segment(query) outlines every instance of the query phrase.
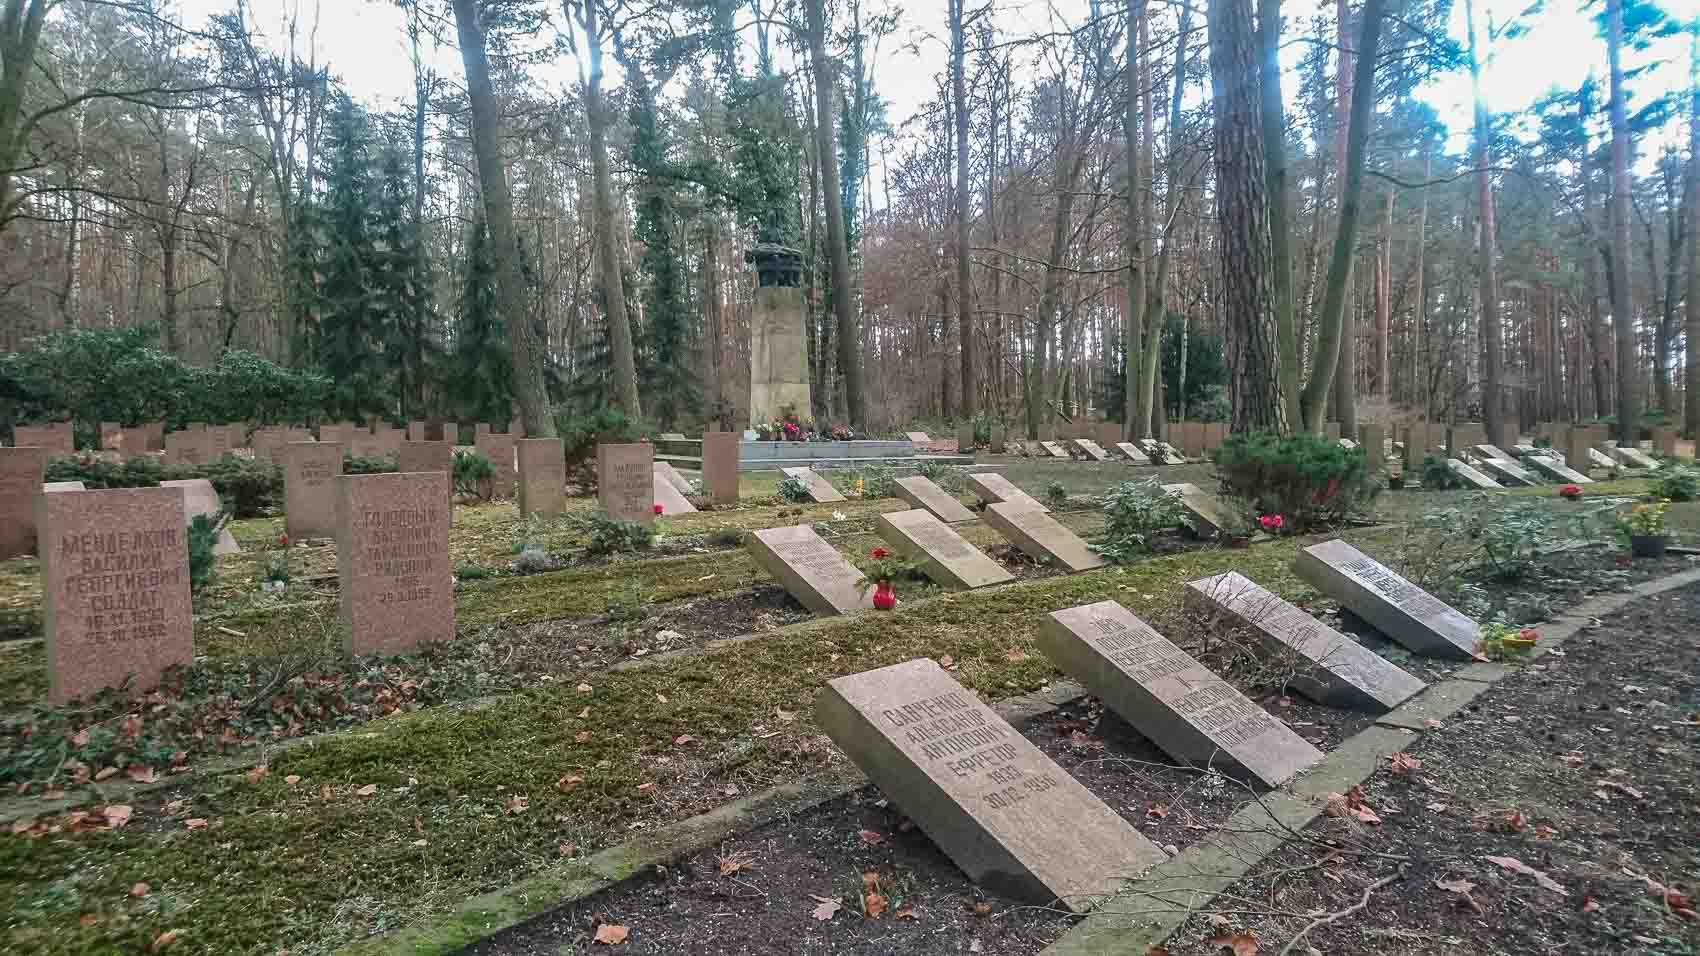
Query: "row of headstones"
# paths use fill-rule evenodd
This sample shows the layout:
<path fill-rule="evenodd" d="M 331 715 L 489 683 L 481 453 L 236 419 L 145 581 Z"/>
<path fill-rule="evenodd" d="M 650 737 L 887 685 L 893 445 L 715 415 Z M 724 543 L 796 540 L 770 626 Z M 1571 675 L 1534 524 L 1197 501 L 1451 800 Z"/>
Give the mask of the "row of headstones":
<path fill-rule="evenodd" d="M 919 659 L 829 681 L 816 706 L 817 720 L 830 737 L 970 878 L 996 893 L 1043 904 L 1055 899 L 1077 911 L 1165 858 L 1163 852 L 930 659 Z M 1038 641 L 1048 658 L 1159 748 L 1180 763 L 1211 768 L 1274 788 L 1323 759 L 1315 747 L 1117 602 L 1105 601 L 1053 612 L 1044 619 Z M 1236 572 L 1188 582 L 1187 601 L 1202 611 L 1247 628 L 1256 636 L 1259 652 L 1297 663 L 1305 673 L 1290 686 L 1322 704 L 1383 714 L 1424 689 L 1422 681 Z M 1301 577 L 1413 652 L 1457 660 L 1470 659 L 1478 632 L 1474 622 L 1342 541 L 1330 541 L 1302 550 L 1294 569 Z"/>
<path fill-rule="evenodd" d="M 1609 442 L 1605 426 L 1554 426 L 1542 436 L 1563 443 L 1564 451 L 1521 443 L 1513 445 L 1510 453 L 1487 441 L 1485 430 L 1478 424 L 1457 425 L 1449 429 L 1418 423 L 1407 428 L 1404 447 L 1406 468 L 1415 468 L 1428 453 L 1445 449 L 1448 469 L 1469 487 L 1484 489 L 1537 485 L 1544 479 L 1584 485 L 1594 480 L 1586 473 L 1593 467 L 1611 468 L 1656 469 L 1660 463 L 1637 448 Z"/>

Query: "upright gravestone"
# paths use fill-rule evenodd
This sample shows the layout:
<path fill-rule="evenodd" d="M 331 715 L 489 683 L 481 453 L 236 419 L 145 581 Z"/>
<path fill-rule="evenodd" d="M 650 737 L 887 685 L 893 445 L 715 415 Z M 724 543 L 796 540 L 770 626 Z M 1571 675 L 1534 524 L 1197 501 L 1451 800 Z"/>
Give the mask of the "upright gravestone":
<path fill-rule="evenodd" d="M 1448 458 L 1446 465 L 1448 470 L 1468 487 L 1480 490 L 1499 489 L 1504 487 L 1480 471 L 1457 458 Z"/>
<path fill-rule="evenodd" d="M 134 459 L 146 456 L 149 450 L 149 429 L 145 426 L 123 428 L 121 433 L 120 444 L 122 455 L 126 460 Z"/>
<path fill-rule="evenodd" d="M 422 442 L 426 440 L 427 430 L 427 422 L 420 420 L 413 420 L 408 422 L 406 430 L 406 441 Z"/>
<path fill-rule="evenodd" d="M 214 462 L 230 453 L 233 447 L 231 432 L 228 426 L 219 424 L 206 425 L 208 459 Z"/>
<path fill-rule="evenodd" d="M 321 442 L 340 444 L 352 448 L 355 429 L 346 423 L 322 423 L 318 429 L 318 437 Z"/>
<path fill-rule="evenodd" d="M 1327 438 L 1333 441 L 1337 441 L 1342 436 L 1341 423 L 1336 421 L 1325 422 L 1325 433 Z"/>
<path fill-rule="evenodd" d="M 980 473 L 965 475 L 965 483 L 984 505 L 996 502 L 1007 502 L 1023 508 L 1044 512 L 1049 510 L 1040 502 L 1020 489 L 1002 475 L 994 473 Z"/>
<path fill-rule="evenodd" d="M 810 525 L 797 525 L 753 531 L 745 539 L 757 562 L 783 585 L 789 593 L 813 613 L 828 615 L 848 613 L 872 607 L 873 582 L 868 581 L 846 558 L 818 535 Z"/>
<path fill-rule="evenodd" d="M 1387 712 L 1423 689 L 1423 682 L 1235 571 L 1215 576 L 1188 582 L 1187 601 L 1207 611 L 1221 613 L 1250 630 L 1266 655 L 1296 670 L 1288 680 L 1290 686 L 1319 703 L 1374 712 Z"/>
<path fill-rule="evenodd" d="M 957 449 L 959 454 L 965 454 L 973 452 L 977 446 L 975 439 L 973 423 L 964 423 L 957 426 L 956 433 Z"/>
<path fill-rule="evenodd" d="M 1150 458 L 1137 446 L 1129 442 L 1117 442 L 1115 446 L 1128 460 L 1136 464 L 1147 465 L 1151 463 Z"/>
<path fill-rule="evenodd" d="M 453 448 L 448 442 L 438 441 L 410 441 L 402 444 L 397 460 L 397 471 L 403 473 L 441 472 L 453 474 Z"/>
<path fill-rule="evenodd" d="M 491 480 L 491 492 L 493 497 L 506 499 L 514 496 L 517 477 L 515 451 L 516 435 L 509 433 L 497 433 L 487 430 L 475 435 L 474 450 L 491 462 L 495 470 Z"/>
<path fill-rule="evenodd" d="M 1668 458 L 1675 458 L 1677 454 L 1677 442 L 1678 434 L 1675 429 L 1663 427 L 1653 428 L 1653 446 L 1655 451 Z"/>
<path fill-rule="evenodd" d="M 371 459 L 387 457 L 388 452 L 381 437 L 363 430 L 354 430 L 348 445 L 348 449 L 350 457 Z"/>
<path fill-rule="evenodd" d="M 74 435 L 72 424 L 67 422 L 33 426 L 14 426 L 14 444 L 18 447 L 39 447 L 45 449 L 49 456 L 68 457 L 75 454 Z"/>
<path fill-rule="evenodd" d="M 598 501 L 601 507 L 611 518 L 648 525 L 653 523 L 655 502 L 654 495 L 653 446 L 646 442 L 617 444 L 597 444 Z"/>
<path fill-rule="evenodd" d="M 1023 552 L 1036 560 L 1055 562 L 1072 573 L 1104 566 L 1105 560 L 1076 535 L 1045 512 L 1024 508 L 1017 504 L 999 502 L 987 505 L 984 515 L 985 522 Z"/>
<path fill-rule="evenodd" d="M 1052 612 L 1042 623 L 1037 644 L 1057 667 L 1077 680 L 1155 745 L 1184 763 L 1216 767 L 1276 788 L 1322 758 L 1320 751 L 1117 602 L 1105 601 Z"/>
<path fill-rule="evenodd" d="M 894 485 L 896 496 L 915 507 L 928 511 L 946 523 L 960 523 L 974 520 L 975 516 L 954 496 L 945 491 L 930 479 L 920 474 L 896 479 Z"/>
<path fill-rule="evenodd" d="M 1540 479 L 1516 460 L 1508 458 L 1504 459 L 1488 458 L 1481 462 L 1482 467 L 1504 486 L 1511 487 L 1522 487 L 1540 484 Z"/>
<path fill-rule="evenodd" d="M 563 513 L 565 506 L 565 462 L 563 441 L 557 438 L 521 439 L 516 441 L 518 485 L 517 499 L 518 509 L 522 518 L 534 515 L 550 517 Z"/>
<path fill-rule="evenodd" d="M 841 502 L 847 500 L 825 478 L 806 466 L 783 467 L 782 472 L 787 478 L 793 478 L 801 481 L 812 501 L 819 503 L 828 503 Z"/>
<path fill-rule="evenodd" d="M 1193 483 L 1175 483 L 1162 485 L 1164 491 L 1177 496 L 1192 528 L 1199 536 L 1209 538 L 1220 534 L 1223 529 L 1230 526 L 1230 519 L 1223 504 L 1215 495 L 1209 494 Z"/>
<path fill-rule="evenodd" d="M 165 447 L 164 464 L 171 466 L 198 466 L 206 464 L 214 458 L 211 454 L 209 436 L 204 426 L 200 426 L 172 432 L 165 436 Z"/>
<path fill-rule="evenodd" d="M 1007 428 L 1000 422 L 991 424 L 988 450 L 994 454 L 1004 454 L 1007 447 Z"/>
<path fill-rule="evenodd" d="M 1455 457 L 1477 445 L 1487 443 L 1486 429 L 1479 423 L 1454 423 L 1448 434 L 1448 450 Z"/>
<path fill-rule="evenodd" d="M 740 446 L 738 433 L 724 431 L 709 431 L 704 433 L 702 451 L 702 469 L 704 490 L 710 502 L 717 505 L 736 505 L 739 501 L 739 466 Z"/>
<path fill-rule="evenodd" d="M 443 471 L 349 476 L 337 477 L 336 516 L 341 620 L 347 635 L 347 648 L 351 654 L 401 654 L 427 643 L 452 640 L 455 636 L 453 583 L 449 555 L 450 504 L 450 475 Z"/>
<path fill-rule="evenodd" d="M 1013 574 L 973 546 L 928 510 L 918 509 L 880 514 L 876 520 L 876 531 L 900 553 L 919 564 L 930 579 L 944 587 L 955 589 L 974 589 L 1013 580 Z"/>
<path fill-rule="evenodd" d="M 1072 440 L 1075 447 L 1091 460 L 1101 462 L 1109 461 L 1110 457 L 1106 451 L 1093 440 L 1086 438 Z"/>
<path fill-rule="evenodd" d="M 1406 431 L 1404 454 L 1404 470 L 1408 473 L 1415 473 L 1420 469 L 1431 448 L 1429 425 L 1424 422 L 1417 422 L 1410 425 Z"/>
<path fill-rule="evenodd" d="M 0 560 L 34 554 L 36 549 L 36 499 L 42 492 L 48 451 L 40 446 L 0 448 Z"/>
<path fill-rule="evenodd" d="M 1372 475 L 1379 473 L 1385 466 L 1387 429 L 1383 424 L 1367 423 L 1359 426 L 1359 431 L 1366 460 L 1366 467 Z"/>
<path fill-rule="evenodd" d="M 1096 428 L 1095 441 L 1101 446 L 1112 446 L 1123 438 L 1123 425 L 1119 422 L 1099 422 Z"/>
<path fill-rule="evenodd" d="M 931 660 L 921 659 L 830 680 L 816 700 L 816 722 L 899 808 L 974 881 L 993 893 L 1043 905 L 1057 899 L 1066 908 L 1081 912 L 1166 858 L 1164 853 Z"/>
<path fill-rule="evenodd" d="M 1226 423 L 1220 422 L 1206 424 L 1206 452 L 1213 452 L 1224 444 L 1228 435 L 1228 427 Z"/>
<path fill-rule="evenodd" d="M 208 479 L 167 480 L 160 483 L 161 487 L 171 487 L 179 490 L 184 500 L 186 525 L 199 515 L 215 523 L 221 518 L 223 509 L 219 496 Z M 241 548 L 227 527 L 221 528 L 214 544 L 213 553 L 217 556 L 222 556 L 241 553 Z"/>
<path fill-rule="evenodd" d="M 155 421 L 144 425 L 147 435 L 146 449 L 150 451 L 164 451 L 165 421 Z"/>
<path fill-rule="evenodd" d="M 100 422 L 99 427 L 99 449 L 110 451 L 121 450 L 123 442 L 123 429 L 120 422 Z"/>
<path fill-rule="evenodd" d="M 1426 656 L 1465 660 L 1474 658 L 1480 630 L 1477 623 L 1342 540 L 1330 540 L 1302 549 L 1293 564 L 1298 576 L 1406 648 Z"/>
<path fill-rule="evenodd" d="M 44 626 L 50 701 L 61 705 L 106 688 L 126 686 L 138 693 L 153 689 L 167 669 L 193 660 L 192 614 L 182 493 L 172 488 L 133 488 L 38 495 L 34 523 L 41 535 Z"/>
<path fill-rule="evenodd" d="M 664 516 L 674 516 L 684 514 L 696 513 L 697 509 L 688 500 L 663 474 L 658 471 L 652 474 L 653 499 L 656 505 L 660 507 L 659 515 Z"/>
<path fill-rule="evenodd" d="M 337 531 L 337 478 L 342 475 L 343 451 L 340 445 L 313 442 L 289 442 L 282 446 L 285 494 L 286 530 L 291 540 L 334 536 Z"/>
<path fill-rule="evenodd" d="M 1594 463 L 1591 456 L 1593 439 L 1592 430 L 1585 426 L 1573 426 L 1568 430 L 1566 446 L 1566 463 L 1568 467 L 1586 475 Z"/>

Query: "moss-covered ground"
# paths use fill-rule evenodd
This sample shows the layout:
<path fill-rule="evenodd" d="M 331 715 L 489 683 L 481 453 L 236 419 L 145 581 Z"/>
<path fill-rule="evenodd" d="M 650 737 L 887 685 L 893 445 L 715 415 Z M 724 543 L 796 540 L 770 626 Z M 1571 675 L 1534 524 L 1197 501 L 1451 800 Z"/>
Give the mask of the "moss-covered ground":
<path fill-rule="evenodd" d="M 541 639 L 569 645 L 618 628 L 627 608 L 735 594 L 767 579 L 723 534 L 803 520 L 823 521 L 835 544 L 854 557 L 867 551 L 873 514 L 902 506 L 885 500 L 800 508 L 771 501 L 667 522 L 666 534 L 692 543 L 664 557 L 628 557 L 540 574 L 468 580 L 457 594 L 459 640 L 432 658 L 454 688 L 420 695 L 417 709 L 369 707 L 351 713 L 344 729 L 286 749 L 246 750 L 264 769 L 183 775 L 164 788 L 131 794 L 94 780 L 66 787 L 78 810 L 19 819 L 0 847 L 0 947 L 43 954 L 143 952 L 169 932 L 176 953 L 315 953 L 452 908 L 468 897 L 620 841 L 632 832 L 691 815 L 822 765 L 830 747 L 812 721 L 812 698 L 826 679 L 922 656 L 950 659 L 960 680 L 992 700 L 1037 689 L 1058 676 L 1033 643 L 1040 619 L 1050 610 L 1096 600 L 1117 599 L 1160 629 L 1183 626 L 1179 597 L 1185 580 L 1233 568 L 1297 602 L 1316 597 L 1288 569 L 1300 541 L 1286 538 L 1245 550 L 1204 549 L 1078 575 L 1037 578 L 982 592 L 946 594 L 922 588 L 890 614 L 868 613 L 775 630 L 731 647 L 609 669 L 604 661 L 559 654 L 537 669 L 514 672 L 517 649 Z M 293 646 L 336 657 L 334 555 L 325 548 L 294 548 L 296 586 L 283 597 L 257 594 L 267 550 L 220 562 L 221 584 L 203 599 L 196 643 L 204 669 L 254 675 Z M 552 552 L 569 553 L 583 544 L 579 527 L 525 528 L 507 505 L 457 509 L 453 546 L 457 562 L 493 567 L 511 560 L 515 540 L 540 536 Z M 39 644 L 0 651 L 0 704 L 14 748 L 33 726 L 74 727 L 78 716 L 36 707 L 42 686 Z M 0 566 L 0 603 L 18 614 L 36 607 L 31 561 Z M 380 662 L 344 662 L 340 678 L 405 695 L 403 672 Z M 1397 521 L 1469 496 L 1420 492 L 1382 496 L 1381 513 Z M 1084 464 L 1060 463 L 1019 475 L 1022 486 L 1039 493 L 1055 474 L 1073 490 Z M 1396 564 L 1399 534 L 1367 528 L 1347 537 Z M 287 722 L 260 696 L 233 703 L 249 727 Z M 173 717 L 170 702 L 143 708 L 108 732 L 131 733 Z M 276 540 L 276 521 L 240 522 L 237 537 L 257 547 Z M 117 800 L 132 811 L 122 827 L 99 825 Z M 1065 518 L 1090 537 L 1100 520 L 1086 511 Z M 1593 486 L 1591 494 L 1636 494 L 1637 484 Z M 969 526 L 967 536 L 983 546 L 997 541 L 988 528 Z M 746 478 L 748 496 L 767 479 Z"/>

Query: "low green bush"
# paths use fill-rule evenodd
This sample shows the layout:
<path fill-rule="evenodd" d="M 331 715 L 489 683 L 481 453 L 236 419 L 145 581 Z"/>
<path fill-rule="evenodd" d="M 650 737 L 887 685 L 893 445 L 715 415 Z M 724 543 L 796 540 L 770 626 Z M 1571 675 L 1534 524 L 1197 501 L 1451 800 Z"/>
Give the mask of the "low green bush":
<path fill-rule="evenodd" d="M 1048 503 L 1054 507 L 1061 507 L 1067 503 L 1069 496 L 1068 490 L 1062 482 L 1055 480 L 1048 482 L 1044 490 L 1044 495 Z"/>
<path fill-rule="evenodd" d="M 1164 490 L 1156 479 L 1118 483 L 1104 495 L 1105 525 L 1101 541 L 1095 549 L 1107 559 L 1118 564 L 1131 563 L 1149 555 L 1151 536 L 1182 524 L 1184 516 L 1179 495 Z"/>
<path fill-rule="evenodd" d="M 452 478 L 454 493 L 484 498 L 488 496 L 491 482 L 495 475 L 495 467 L 489 458 L 477 452 L 458 451 L 454 454 Z"/>
<path fill-rule="evenodd" d="M 214 549 L 225 524 L 225 517 L 221 515 L 215 518 L 204 515 L 196 515 L 190 520 L 187 530 L 187 546 L 190 581 L 192 594 L 199 594 L 205 586 L 213 580 L 215 573 L 215 558 Z"/>
<path fill-rule="evenodd" d="M 1463 488 L 1465 483 L 1448 467 L 1448 459 L 1443 456 L 1427 455 L 1421 466 L 1421 480 L 1423 489 L 1444 490 Z"/>
<path fill-rule="evenodd" d="M 45 482 L 80 481 L 90 490 L 121 488 L 154 487 L 167 480 L 208 479 L 218 493 L 223 507 L 235 517 L 241 519 L 261 516 L 281 508 L 283 499 L 283 480 L 281 471 L 277 466 L 232 455 L 201 465 L 162 465 L 157 458 L 140 457 L 118 464 L 83 456 L 50 459 L 45 470 Z"/>
<path fill-rule="evenodd" d="M 938 461 L 922 461 L 916 467 L 916 474 L 932 481 L 942 489 L 953 494 L 960 492 L 964 484 L 963 473 L 953 465 Z"/>
<path fill-rule="evenodd" d="M 803 479 L 792 476 L 786 476 L 777 484 L 776 493 L 782 500 L 793 503 L 800 503 L 807 502 L 812 500 L 807 484 Z"/>
<path fill-rule="evenodd" d="M 1224 494 L 1248 501 L 1259 514 L 1281 514 L 1288 529 L 1301 532 L 1334 524 L 1349 516 L 1365 512 L 1380 487 L 1369 472 L 1362 449 L 1346 449 L 1333 440 L 1308 432 L 1286 436 L 1260 432 L 1230 436 L 1213 454 Z"/>
<path fill-rule="evenodd" d="M 641 440 L 649 431 L 647 423 L 629 416 L 619 409 L 603 408 L 587 414 L 558 413 L 555 418 L 557 435 L 562 441 L 566 467 L 573 480 L 587 489 L 594 489 L 596 447 L 598 443 L 629 443 Z"/>
<path fill-rule="evenodd" d="M 594 554 L 607 554 L 619 552 L 637 552 L 648 550 L 654 543 L 654 531 L 652 527 L 638 522 L 619 520 L 605 514 L 597 514 L 590 519 L 589 540 L 589 551 Z"/>
<path fill-rule="evenodd" d="M 1666 464 L 1653 480 L 1650 493 L 1654 497 L 1676 502 L 1684 502 L 1694 500 L 1700 496 L 1700 471 L 1688 467 Z"/>

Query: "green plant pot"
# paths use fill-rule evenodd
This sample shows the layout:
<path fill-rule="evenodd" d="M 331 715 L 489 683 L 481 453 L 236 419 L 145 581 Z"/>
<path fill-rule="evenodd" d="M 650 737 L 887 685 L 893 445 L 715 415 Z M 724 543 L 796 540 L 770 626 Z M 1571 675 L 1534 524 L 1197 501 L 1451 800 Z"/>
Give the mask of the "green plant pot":
<path fill-rule="evenodd" d="M 1630 550 L 1633 557 L 1638 559 L 1653 558 L 1659 558 L 1665 556 L 1669 540 L 1667 535 L 1632 535 L 1630 537 Z"/>

